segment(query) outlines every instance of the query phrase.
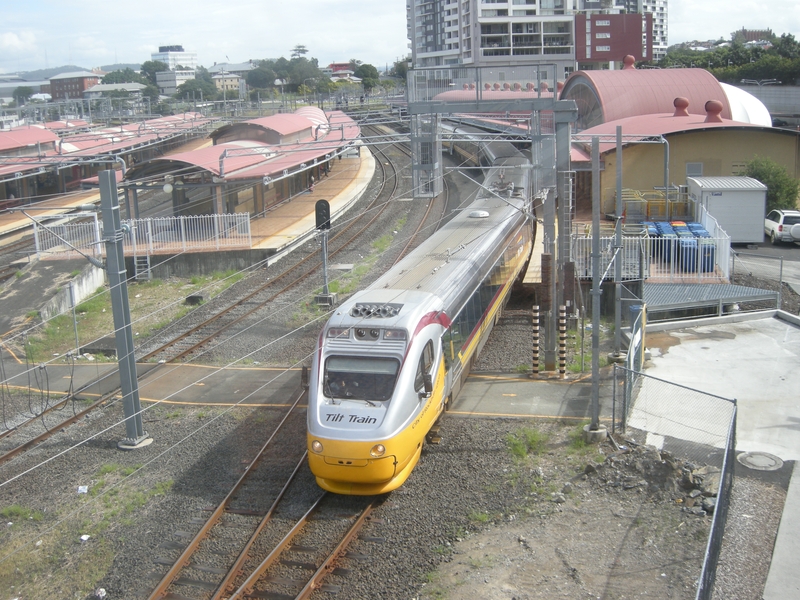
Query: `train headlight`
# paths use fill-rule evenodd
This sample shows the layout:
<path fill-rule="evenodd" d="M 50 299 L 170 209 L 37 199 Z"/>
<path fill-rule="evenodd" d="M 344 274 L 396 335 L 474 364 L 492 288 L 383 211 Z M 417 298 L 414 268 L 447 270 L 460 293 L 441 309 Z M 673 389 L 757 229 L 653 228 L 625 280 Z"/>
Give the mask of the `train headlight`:
<path fill-rule="evenodd" d="M 383 456 L 387 450 L 383 444 L 376 444 L 371 448 L 370 452 L 371 456 L 377 458 Z"/>
<path fill-rule="evenodd" d="M 384 340 L 403 340 L 407 339 L 407 335 L 405 330 L 397 329 L 384 329 Z"/>
<path fill-rule="evenodd" d="M 313 452 L 317 453 L 321 453 L 323 450 L 323 446 L 321 442 L 317 440 L 314 440 L 311 445 L 311 448 Z"/>

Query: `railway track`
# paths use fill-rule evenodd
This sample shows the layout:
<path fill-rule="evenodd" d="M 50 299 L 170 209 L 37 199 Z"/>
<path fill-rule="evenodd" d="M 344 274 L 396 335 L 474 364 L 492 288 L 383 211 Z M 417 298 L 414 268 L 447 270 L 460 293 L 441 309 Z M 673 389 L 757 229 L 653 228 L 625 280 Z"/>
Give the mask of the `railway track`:
<path fill-rule="evenodd" d="M 268 307 L 284 294 L 318 272 L 321 267 L 321 250 L 315 250 L 270 280 L 265 282 L 199 324 L 163 343 L 159 347 L 144 354 L 138 359 L 144 361 L 153 360 L 166 363 L 195 358 L 213 340 L 217 339 L 223 333 Z M 379 160 L 382 175 L 381 188 L 361 214 L 340 227 L 330 239 L 328 257 L 334 258 L 354 244 L 382 216 L 399 189 L 399 171 L 385 155 L 387 161 Z M 387 166 L 392 166 L 393 173 L 387 173 Z"/>
<path fill-rule="evenodd" d="M 321 265 L 320 250 L 315 250 L 276 276 L 265 282 L 189 329 L 160 343 L 157 347 L 137 357 L 139 361 L 156 361 L 166 364 L 199 356 L 211 342 L 271 305 L 284 294 L 318 271 Z M 382 176 L 381 189 L 358 217 L 349 221 L 331 237 L 329 257 L 334 257 L 348 248 L 379 219 L 397 193 L 400 179 L 397 175 L 398 170 L 395 166 L 392 173 L 387 172 L 387 166 L 393 166 L 392 161 L 384 154 L 385 161 L 379 160 Z M 0 454 L 0 464 L 22 453 L 48 438 L 55 432 L 83 417 L 95 408 L 106 405 L 115 396 L 116 391 L 110 393 L 62 421 L 47 425 L 41 433 L 33 434 L 28 432 L 43 422 L 43 417 L 63 407 L 81 393 L 79 389 L 66 398 L 8 429 L 0 437 L 19 438 L 23 440 L 16 444 L 6 444 L 7 449 L 4 454 Z M 160 366 L 147 375 L 158 378 Z M 91 387 L 98 381 L 90 381 L 83 389 Z M 104 377 L 114 376 L 115 370 Z"/>
<path fill-rule="evenodd" d="M 305 412 L 297 406 L 304 394 L 300 393 L 268 439 L 224 498 L 205 519 L 197 518 L 187 525 L 197 530 L 193 535 L 176 529 L 174 539 L 161 542 L 154 562 L 156 570 L 167 568 L 150 594 L 150 599 L 217 600 L 224 598 L 251 598 L 306 597 L 321 586 L 325 576 L 334 571 L 336 562 L 367 518 L 373 505 L 369 498 L 343 498 L 322 493 L 308 495 L 310 475 L 303 467 L 306 461 L 305 445 L 298 442 L 298 431 L 304 431 Z"/>

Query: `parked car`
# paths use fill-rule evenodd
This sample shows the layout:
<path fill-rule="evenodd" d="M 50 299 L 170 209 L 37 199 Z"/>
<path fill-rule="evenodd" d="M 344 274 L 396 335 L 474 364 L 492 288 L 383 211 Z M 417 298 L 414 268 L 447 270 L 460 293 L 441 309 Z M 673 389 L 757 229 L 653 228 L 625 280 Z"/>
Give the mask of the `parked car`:
<path fill-rule="evenodd" d="M 800 211 L 796 210 L 772 210 L 765 218 L 764 232 L 769 238 L 772 244 L 777 244 L 781 242 L 800 242 Z"/>

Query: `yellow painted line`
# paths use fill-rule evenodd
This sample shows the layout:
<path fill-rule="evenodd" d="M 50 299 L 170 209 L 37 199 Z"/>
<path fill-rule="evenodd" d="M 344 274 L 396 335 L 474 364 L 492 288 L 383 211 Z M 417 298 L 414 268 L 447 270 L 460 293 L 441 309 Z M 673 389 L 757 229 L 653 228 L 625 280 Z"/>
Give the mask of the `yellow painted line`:
<path fill-rule="evenodd" d="M 13 358 L 17 363 L 18 364 L 22 364 L 22 362 L 16 355 L 11 348 L 6 345 L 5 343 L 1 342 L 0 342 L 6 349 L 7 351 Z"/>
<path fill-rule="evenodd" d="M 526 377 L 519 377 L 499 375 L 485 375 L 475 374 L 471 373 L 468 377 L 468 379 L 486 379 L 490 380 L 511 381 L 530 381 L 532 382 L 537 381 Z"/>
<path fill-rule="evenodd" d="M 218 371 L 226 370 L 259 371 L 300 371 L 303 367 L 263 367 L 257 366 L 235 367 L 224 367 L 209 365 L 187 363 L 177 364 L 166 363 L 175 368 L 187 368 L 191 369 L 195 368 L 200 369 L 212 369 Z M 145 366 L 157 364 L 155 363 L 137 363 Z"/>
<path fill-rule="evenodd" d="M 249 407 L 254 408 L 258 407 L 267 408 L 284 408 L 292 406 L 292 404 L 267 404 L 261 403 L 257 404 L 241 403 L 205 403 L 189 401 L 171 400 L 161 400 L 150 398 L 146 398 L 140 397 L 140 401 L 163 404 L 175 405 L 194 406 L 213 407 L 217 406 L 224 407 Z M 297 406 L 306 407 L 308 405 L 300 404 Z"/>
<path fill-rule="evenodd" d="M 507 397 L 516 397 L 517 395 L 518 394 L 508 393 L 503 393 L 502 396 Z"/>
<path fill-rule="evenodd" d="M 446 414 L 462 416 L 502 417 L 506 418 L 510 417 L 515 418 L 534 419 L 557 420 L 591 421 L 591 418 L 587 417 L 567 416 L 568 415 L 560 416 L 532 414 L 510 413 L 490 413 L 465 411 L 449 410 Z M 611 418 L 601 418 L 600 421 L 611 422 Z"/>

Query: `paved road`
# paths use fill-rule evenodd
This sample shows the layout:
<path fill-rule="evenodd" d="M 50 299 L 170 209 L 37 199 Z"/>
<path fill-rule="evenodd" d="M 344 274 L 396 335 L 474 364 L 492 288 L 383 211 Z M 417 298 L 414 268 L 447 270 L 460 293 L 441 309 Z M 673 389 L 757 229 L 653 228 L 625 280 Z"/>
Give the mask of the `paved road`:
<path fill-rule="evenodd" d="M 734 268 L 735 272 L 742 272 L 742 268 L 757 276 L 777 280 L 781 275 L 783 281 L 792 285 L 794 289 L 800 293 L 800 245 L 794 244 L 785 244 L 773 245 L 767 241 L 752 249 L 746 248 L 736 248 L 737 255 Z"/>

